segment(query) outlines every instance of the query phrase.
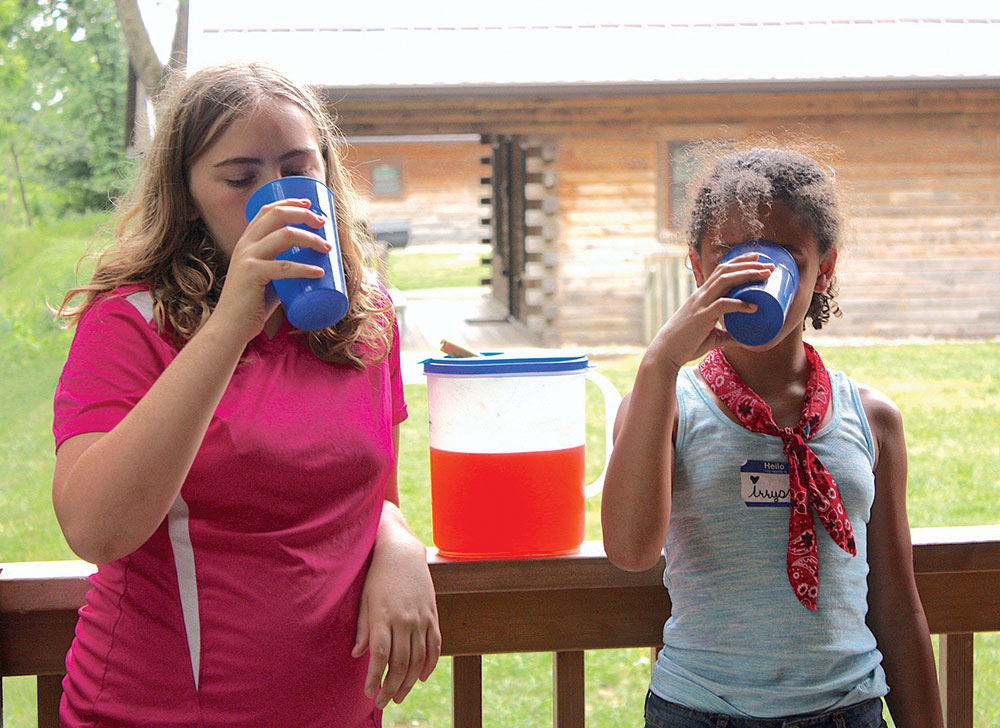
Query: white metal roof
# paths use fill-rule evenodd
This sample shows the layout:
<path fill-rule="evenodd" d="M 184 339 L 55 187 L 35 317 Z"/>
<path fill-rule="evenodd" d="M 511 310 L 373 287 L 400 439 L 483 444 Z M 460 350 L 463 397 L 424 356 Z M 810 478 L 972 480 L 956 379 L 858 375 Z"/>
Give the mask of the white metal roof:
<path fill-rule="evenodd" d="M 424 2 L 278 3 L 253 0 L 190 0 L 189 67 L 193 69 L 230 60 L 258 60 L 272 63 L 305 83 L 340 89 L 449 89 L 615 85 L 693 85 L 751 82 L 798 82 L 933 81 L 1000 82 L 1000 4 L 993 2 L 901 3 L 894 0 L 844 1 L 836 4 L 799 2 L 699 3 L 707 7 L 679 8 L 666 1 L 621 0 L 596 8 L 580 8 L 580 2 L 514 0 L 499 8 L 473 2 Z"/>

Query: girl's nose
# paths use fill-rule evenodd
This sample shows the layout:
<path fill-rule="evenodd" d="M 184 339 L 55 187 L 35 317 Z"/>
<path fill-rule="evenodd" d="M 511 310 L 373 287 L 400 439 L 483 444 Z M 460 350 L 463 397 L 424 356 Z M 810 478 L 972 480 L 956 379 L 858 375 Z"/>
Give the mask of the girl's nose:
<path fill-rule="evenodd" d="M 270 168 L 266 169 L 261 169 L 260 184 L 263 185 L 274 181 L 280 179 L 284 176 L 281 172 L 280 168 Z"/>

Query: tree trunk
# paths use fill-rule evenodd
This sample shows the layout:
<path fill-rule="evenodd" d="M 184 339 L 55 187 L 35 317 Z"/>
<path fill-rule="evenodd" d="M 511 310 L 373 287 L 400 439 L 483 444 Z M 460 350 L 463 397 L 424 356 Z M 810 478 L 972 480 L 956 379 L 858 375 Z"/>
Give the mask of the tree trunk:
<path fill-rule="evenodd" d="M 188 0 L 178 0 L 177 17 L 174 33 L 172 40 L 171 55 L 168 64 L 170 68 L 174 69 L 185 68 L 187 60 L 188 36 L 189 4 Z"/>
<path fill-rule="evenodd" d="M 165 68 L 159 60 L 153 47 L 136 0 L 114 0 L 129 56 L 137 74 L 149 97 L 155 99 L 162 86 L 165 74 Z M 186 11 L 185 14 L 185 29 L 184 34 L 186 38 Z M 185 10 L 188 3 L 184 2 Z"/>
<path fill-rule="evenodd" d="M 22 205 L 25 213 L 27 227 L 32 227 L 32 221 L 29 207 L 28 206 L 23 180 L 20 169 L 17 153 L 13 141 L 9 141 L 9 147 L 14 167 L 15 175 L 18 183 Z"/>

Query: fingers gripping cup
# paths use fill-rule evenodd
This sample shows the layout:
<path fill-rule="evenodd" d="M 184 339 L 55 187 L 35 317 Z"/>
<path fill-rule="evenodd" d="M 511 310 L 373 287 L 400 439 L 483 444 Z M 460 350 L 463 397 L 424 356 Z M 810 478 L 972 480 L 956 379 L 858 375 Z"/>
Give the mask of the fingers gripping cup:
<path fill-rule="evenodd" d="M 325 217 L 326 222 L 320 229 L 301 225 L 292 226 L 313 232 L 328 241 L 333 247 L 327 255 L 311 249 L 294 246 L 277 256 L 276 260 L 289 260 L 323 268 L 325 274 L 321 279 L 303 278 L 276 279 L 270 283 L 279 297 L 289 322 L 298 329 L 315 331 L 333 326 L 343 317 L 349 306 L 335 215 L 335 199 L 332 191 L 321 182 L 309 177 L 291 176 L 273 180 L 258 188 L 248 200 L 245 211 L 248 222 L 253 220 L 263 206 L 273 202 L 289 199 L 310 199 L 310 210 Z"/>
<path fill-rule="evenodd" d="M 720 263 L 748 253 L 757 253 L 759 262 L 775 264 L 774 270 L 766 280 L 739 285 L 727 293 L 725 297 L 738 299 L 757 305 L 757 310 L 752 313 L 735 312 L 724 315 L 725 328 L 735 341 L 748 346 L 757 346 L 767 344 L 776 338 L 784 325 L 791 303 L 797 292 L 799 284 L 798 266 L 790 254 L 781 246 L 766 240 L 755 240 L 741 243 L 733 247 L 721 258 Z"/>

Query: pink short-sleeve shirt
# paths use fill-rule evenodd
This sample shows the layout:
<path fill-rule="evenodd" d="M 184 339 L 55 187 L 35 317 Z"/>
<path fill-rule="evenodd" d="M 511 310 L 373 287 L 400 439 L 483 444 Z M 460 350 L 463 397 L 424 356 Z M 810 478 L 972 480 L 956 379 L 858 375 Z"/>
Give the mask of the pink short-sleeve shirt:
<path fill-rule="evenodd" d="M 272 340 L 262 334 L 250 343 L 214 415 L 196 459 L 169 515 L 144 545 L 130 555 L 99 568 L 83 608 L 69 655 L 60 716 L 63 726 L 378 726 L 381 716 L 363 692 L 368 657 L 351 658 L 359 600 L 394 459 L 392 428 L 406 417 L 397 343 L 386 361 L 360 369 L 320 361 L 285 325 Z M 110 431 L 130 411 L 177 354 L 177 348 L 153 325 L 150 293 L 129 287 L 97 300 L 82 317 L 56 391 L 54 431 L 57 446 L 75 434 Z"/>

